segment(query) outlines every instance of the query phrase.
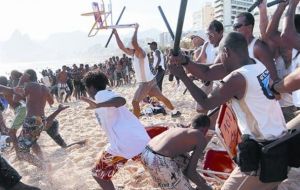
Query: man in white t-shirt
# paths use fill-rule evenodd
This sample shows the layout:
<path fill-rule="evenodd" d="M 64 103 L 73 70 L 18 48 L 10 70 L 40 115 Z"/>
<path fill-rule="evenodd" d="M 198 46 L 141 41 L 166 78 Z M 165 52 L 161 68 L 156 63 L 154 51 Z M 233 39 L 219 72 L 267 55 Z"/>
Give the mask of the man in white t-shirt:
<path fill-rule="evenodd" d="M 100 157 L 92 171 L 93 172 L 93 176 L 100 186 L 104 189 L 115 189 L 111 179 L 118 170 L 121 167 L 130 159 L 137 159 L 147 144 L 150 139 L 145 129 L 138 119 L 124 106 L 126 104 L 126 100 L 110 90 L 106 90 L 106 86 L 109 84 L 107 77 L 102 73 L 98 71 L 90 71 L 85 75 L 84 80 L 85 86 L 89 95 L 95 100 L 95 102 L 87 98 L 81 98 L 85 101 L 90 104 L 90 108 L 96 108 L 96 117 L 99 124 L 105 132 L 108 139 L 108 143 L 105 150 Z"/>
<path fill-rule="evenodd" d="M 148 96 L 152 97 L 152 96 L 156 97 L 159 101 L 163 102 L 167 108 L 171 110 L 171 117 L 178 117 L 182 114 L 176 110 L 168 98 L 163 95 L 161 91 L 157 85 L 155 77 L 151 71 L 149 61 L 145 52 L 139 45 L 137 39 L 137 34 L 139 25 L 137 23 L 136 25 L 135 31 L 131 41 L 132 47 L 125 47 L 118 34 L 114 28 L 114 33 L 119 48 L 125 53 L 130 56 L 133 56 L 133 66 L 135 73 L 136 80 L 139 84 L 132 101 L 133 110 L 135 117 L 140 117 L 140 108 L 139 104 L 142 100 Z"/>

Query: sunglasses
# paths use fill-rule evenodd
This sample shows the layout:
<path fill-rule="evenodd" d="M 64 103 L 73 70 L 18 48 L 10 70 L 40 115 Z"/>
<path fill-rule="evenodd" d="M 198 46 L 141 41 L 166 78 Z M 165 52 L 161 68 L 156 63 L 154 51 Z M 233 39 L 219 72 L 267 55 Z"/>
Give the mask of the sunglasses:
<path fill-rule="evenodd" d="M 233 24 L 233 29 L 236 30 L 242 27 L 243 26 L 248 26 L 249 24 L 248 24 L 237 23 Z"/>

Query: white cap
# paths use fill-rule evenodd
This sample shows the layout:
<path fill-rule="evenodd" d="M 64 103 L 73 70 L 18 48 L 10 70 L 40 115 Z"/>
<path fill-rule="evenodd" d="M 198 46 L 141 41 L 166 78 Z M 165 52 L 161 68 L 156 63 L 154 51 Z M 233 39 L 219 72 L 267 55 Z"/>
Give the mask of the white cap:
<path fill-rule="evenodd" d="M 205 41 L 209 40 L 208 39 L 206 33 L 204 31 L 198 30 L 199 31 L 195 31 L 191 32 L 190 37 L 191 38 L 195 37 L 193 36 L 198 36 L 199 37 Z"/>

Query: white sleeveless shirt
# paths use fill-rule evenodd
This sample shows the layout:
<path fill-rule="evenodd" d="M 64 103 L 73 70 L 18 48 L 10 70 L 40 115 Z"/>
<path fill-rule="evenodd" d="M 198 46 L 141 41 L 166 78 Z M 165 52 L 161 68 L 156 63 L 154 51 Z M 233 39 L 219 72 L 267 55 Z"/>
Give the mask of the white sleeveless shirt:
<path fill-rule="evenodd" d="M 291 68 L 292 66 L 292 71 L 294 71 L 298 68 L 300 67 L 300 54 L 298 55 L 297 56 L 298 52 L 296 49 L 293 49 L 292 52 L 292 63 Z M 295 90 L 297 91 L 293 91 L 292 94 L 293 99 L 293 103 L 296 107 L 300 107 L 300 90 Z"/>
<path fill-rule="evenodd" d="M 149 62 L 147 56 L 144 57 L 146 58 L 137 58 L 134 54 L 133 59 L 133 68 L 135 72 L 136 81 L 139 82 L 148 82 L 154 79 L 155 76 L 153 75 L 151 71 Z"/>
<path fill-rule="evenodd" d="M 153 64 L 154 68 L 156 66 L 158 58 L 155 52 L 158 51 L 160 52 L 161 62 L 160 60 L 159 67 L 160 65 L 162 69 L 165 70 L 165 63 L 164 56 L 160 50 L 158 49 L 156 49 L 153 54 L 154 59 Z"/>
<path fill-rule="evenodd" d="M 250 42 L 252 43 L 248 44 L 248 49 L 249 57 L 253 59 L 256 59 L 254 55 L 254 48 L 255 44 L 258 39 L 259 38 L 255 38 Z"/>
<path fill-rule="evenodd" d="M 286 124 L 279 104 L 272 93 L 269 88 L 269 80 L 270 76 L 268 71 L 262 63 L 256 60 L 256 64 L 246 65 L 232 72 L 236 72 L 242 74 L 246 81 L 246 88 L 244 97 L 240 100 L 232 99 L 232 107 L 236 115 L 238 122 L 239 128 L 242 134 L 248 134 L 254 139 L 258 141 L 274 140 L 278 138 L 284 134 L 286 130 Z"/>
<path fill-rule="evenodd" d="M 218 47 L 214 47 L 213 44 L 212 44 L 208 42 L 206 43 L 208 43 L 205 50 L 206 56 L 207 57 L 206 60 L 206 64 L 214 64 L 216 58 L 218 54 Z"/>

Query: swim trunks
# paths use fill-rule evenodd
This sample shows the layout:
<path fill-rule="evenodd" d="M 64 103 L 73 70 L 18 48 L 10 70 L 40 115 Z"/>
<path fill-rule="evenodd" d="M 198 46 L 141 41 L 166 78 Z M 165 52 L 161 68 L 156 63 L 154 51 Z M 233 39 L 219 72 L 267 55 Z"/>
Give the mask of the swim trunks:
<path fill-rule="evenodd" d="M 25 121 L 24 121 L 22 130 L 19 137 L 18 138 L 18 142 L 19 150 L 23 152 L 29 152 L 32 145 L 35 144 L 40 135 L 44 128 L 44 124 L 45 118 L 44 118 L 37 116 L 31 116 L 33 117 L 29 117 L 25 118 Z"/>
<path fill-rule="evenodd" d="M 128 160 L 129 159 L 124 158 L 120 156 L 115 156 L 105 151 L 101 154 L 101 155 L 99 160 L 97 161 L 96 165 L 92 170 L 92 175 L 97 178 L 105 180 L 110 180 L 119 169 L 123 167 Z M 134 157 L 131 159 L 136 161 L 140 159 L 140 157 L 139 155 Z"/>
<path fill-rule="evenodd" d="M 148 170 L 151 175 L 153 179 L 158 185 L 161 189 L 168 190 L 172 189 L 173 190 L 191 190 L 193 189 L 188 180 L 184 175 L 183 172 L 187 165 L 183 164 L 181 166 L 178 162 L 179 159 L 172 158 L 161 155 L 153 151 L 150 147 L 146 146 L 144 150 L 141 155 L 141 160 L 146 169 Z"/>

